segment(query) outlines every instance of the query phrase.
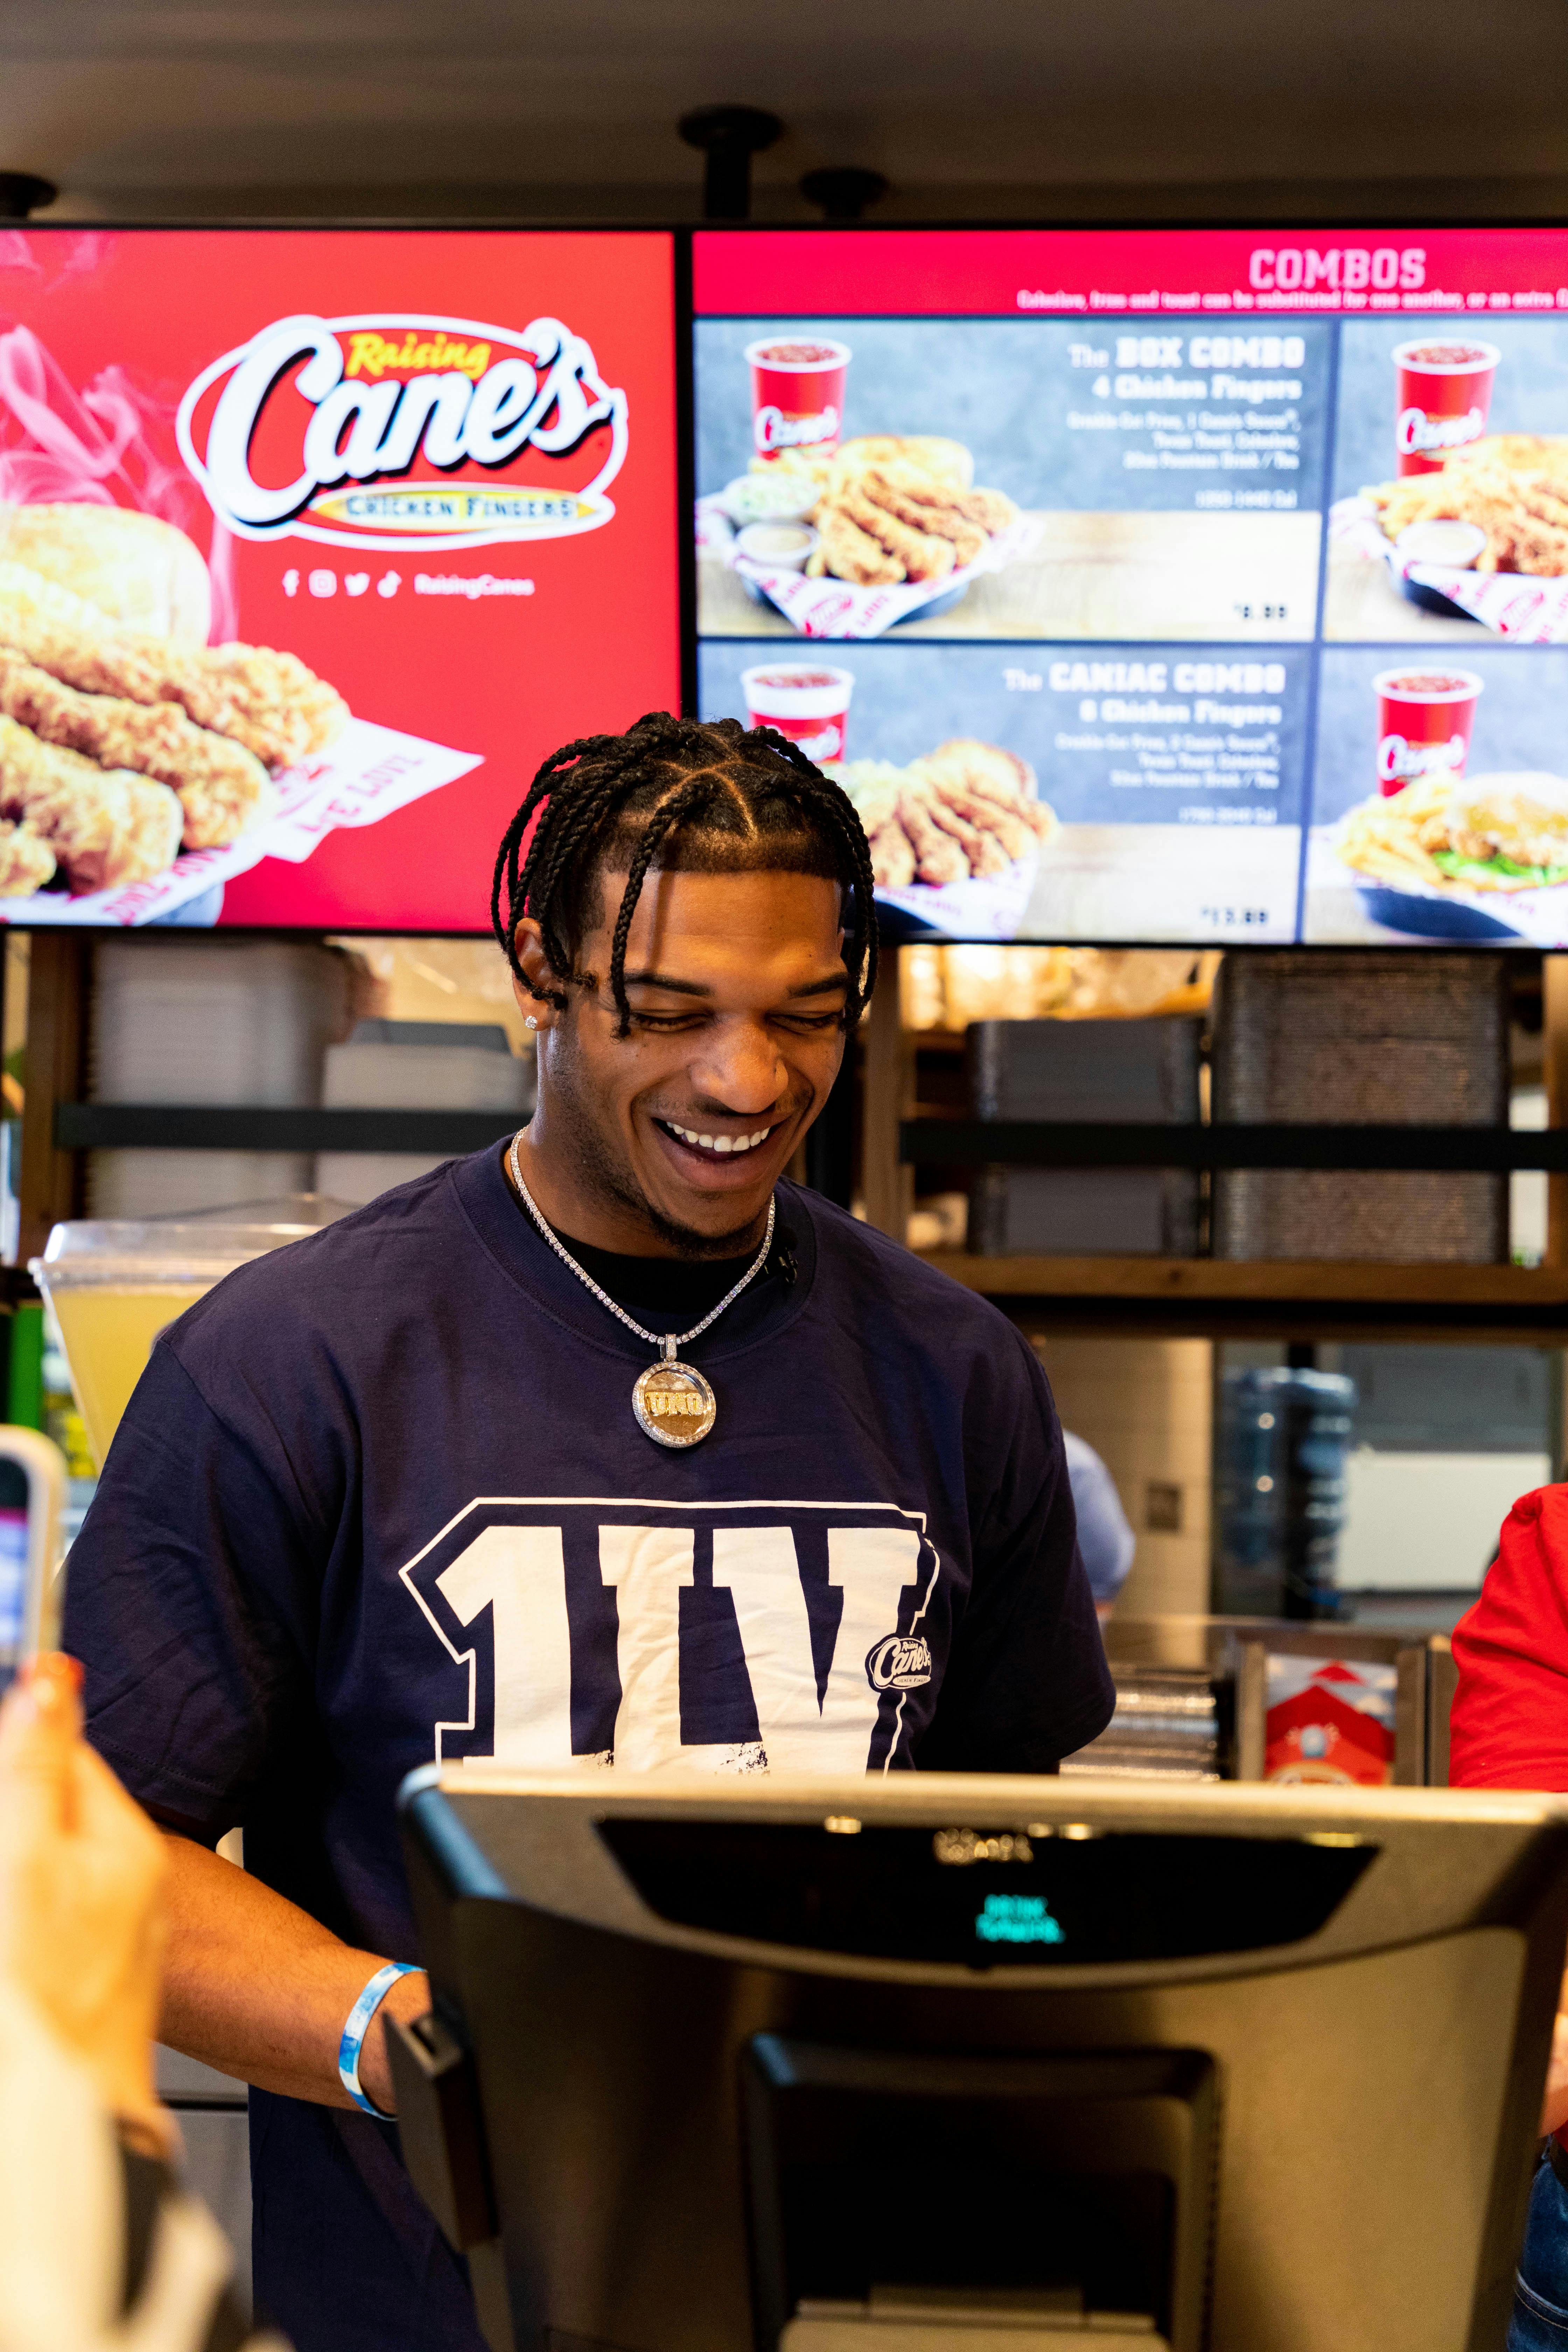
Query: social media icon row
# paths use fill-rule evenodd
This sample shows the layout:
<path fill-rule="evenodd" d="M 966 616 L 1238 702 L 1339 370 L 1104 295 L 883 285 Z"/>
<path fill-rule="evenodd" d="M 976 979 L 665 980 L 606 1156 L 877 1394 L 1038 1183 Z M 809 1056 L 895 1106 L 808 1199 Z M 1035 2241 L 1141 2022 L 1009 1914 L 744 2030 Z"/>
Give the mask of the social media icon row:
<path fill-rule="evenodd" d="M 310 571 L 304 583 L 309 593 L 315 598 L 331 598 L 338 593 L 340 576 L 330 567 L 318 567 Z M 372 585 L 371 575 L 367 571 L 344 574 L 341 584 L 351 598 L 364 595 Z M 401 575 L 390 567 L 374 583 L 376 593 L 384 599 L 396 595 L 401 583 Z M 290 568 L 282 574 L 282 587 L 287 597 L 297 596 L 301 583 L 301 576 L 298 569 Z"/>

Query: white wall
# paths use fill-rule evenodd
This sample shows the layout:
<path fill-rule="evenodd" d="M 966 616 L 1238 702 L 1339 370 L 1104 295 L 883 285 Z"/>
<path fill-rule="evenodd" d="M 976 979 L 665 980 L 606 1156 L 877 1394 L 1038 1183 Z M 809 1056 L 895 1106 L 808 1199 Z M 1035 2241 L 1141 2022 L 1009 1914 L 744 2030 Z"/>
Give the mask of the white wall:
<path fill-rule="evenodd" d="M 1346 1465 L 1346 1522 L 1340 1539 L 1337 1582 L 1342 1590 L 1451 1591 L 1478 1587 L 1496 1547 L 1500 1529 L 1515 1499 L 1551 1480 L 1551 1460 L 1546 1453 L 1439 1454 L 1362 1450 L 1350 1454 Z"/>

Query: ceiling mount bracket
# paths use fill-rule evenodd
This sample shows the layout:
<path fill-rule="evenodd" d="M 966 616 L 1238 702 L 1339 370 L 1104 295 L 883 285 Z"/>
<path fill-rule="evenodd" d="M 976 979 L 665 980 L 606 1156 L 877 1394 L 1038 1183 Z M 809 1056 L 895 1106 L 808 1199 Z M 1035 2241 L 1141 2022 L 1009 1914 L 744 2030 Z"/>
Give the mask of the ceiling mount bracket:
<path fill-rule="evenodd" d="M 803 175 L 798 184 L 803 198 L 820 208 L 828 222 L 851 223 L 860 221 L 865 212 L 887 192 L 889 184 L 882 173 L 859 166 L 817 168 Z"/>
<path fill-rule="evenodd" d="M 26 220 L 33 212 L 55 202 L 59 192 L 55 184 L 41 176 L 23 172 L 0 171 L 0 220 Z"/>
<path fill-rule="evenodd" d="M 744 105 L 710 105 L 689 111 L 680 118 L 677 128 L 683 142 L 705 153 L 703 217 L 707 220 L 746 220 L 751 207 L 751 162 L 753 154 L 773 144 L 784 129 L 781 119 L 770 111 Z"/>

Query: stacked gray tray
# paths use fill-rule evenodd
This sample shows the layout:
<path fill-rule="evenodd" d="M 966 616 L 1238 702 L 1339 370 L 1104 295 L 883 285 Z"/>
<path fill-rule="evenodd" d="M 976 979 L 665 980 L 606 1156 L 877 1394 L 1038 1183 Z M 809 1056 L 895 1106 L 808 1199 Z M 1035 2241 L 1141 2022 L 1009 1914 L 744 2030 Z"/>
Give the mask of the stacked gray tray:
<path fill-rule="evenodd" d="M 971 1024 L 965 1040 L 972 1114 L 976 1119 L 1189 1125 L 1198 1120 L 1202 1024 L 1193 1018 L 1172 1016 L 1121 1020 L 995 1020 Z M 1155 1168 L 1058 1169 L 996 1166 L 978 1170 L 971 1197 L 968 1246 L 981 1255 L 1194 1255 L 1198 1247 L 1200 1185 L 1195 1172 Z"/>
<path fill-rule="evenodd" d="M 1215 1780 L 1225 1772 L 1219 1691 L 1215 1677 L 1205 1669 L 1113 1664 L 1117 1705 L 1111 1722 L 1099 1738 L 1061 1764 L 1063 1776 L 1089 1773 L 1197 1781 Z"/>
<path fill-rule="evenodd" d="M 1509 997 L 1507 960 L 1500 954 L 1284 952 L 1226 955 L 1219 972 L 1214 1009 L 1213 1115 L 1216 1122 L 1507 1126 L 1509 1112 Z M 1214 1255 L 1235 1260 L 1309 1259 L 1478 1264 L 1506 1262 L 1509 1254 L 1508 1178 L 1486 1173 L 1232 1170 L 1217 1171 L 1214 1189 Z"/>

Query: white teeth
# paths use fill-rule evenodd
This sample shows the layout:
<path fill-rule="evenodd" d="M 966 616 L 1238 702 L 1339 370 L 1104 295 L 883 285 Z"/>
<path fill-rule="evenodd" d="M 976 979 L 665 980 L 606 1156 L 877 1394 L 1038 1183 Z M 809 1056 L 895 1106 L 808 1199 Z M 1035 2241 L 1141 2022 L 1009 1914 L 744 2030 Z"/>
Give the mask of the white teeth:
<path fill-rule="evenodd" d="M 756 1148 L 767 1140 L 771 1130 L 763 1129 L 743 1137 L 715 1136 L 686 1129 L 672 1121 L 666 1121 L 671 1132 L 689 1146 L 717 1153 L 744 1152 Z"/>

